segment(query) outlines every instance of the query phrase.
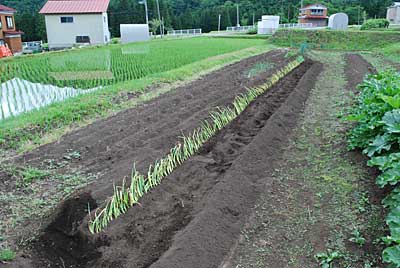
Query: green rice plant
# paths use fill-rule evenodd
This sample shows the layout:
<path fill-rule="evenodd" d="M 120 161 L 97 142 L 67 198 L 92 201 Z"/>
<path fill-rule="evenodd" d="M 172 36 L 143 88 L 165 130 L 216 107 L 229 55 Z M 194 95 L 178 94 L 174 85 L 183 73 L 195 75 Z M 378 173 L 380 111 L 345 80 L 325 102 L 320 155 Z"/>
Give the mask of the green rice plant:
<path fill-rule="evenodd" d="M 244 111 L 248 105 L 258 97 L 267 91 L 281 79 L 303 62 L 304 58 L 298 58 L 279 71 L 274 75 L 263 85 L 259 87 L 247 89 L 245 93 L 239 95 L 235 98 L 231 107 L 218 107 L 214 111 L 210 112 L 209 119 L 203 121 L 199 128 L 195 129 L 190 135 L 183 135 L 180 140 L 170 151 L 164 158 L 155 161 L 155 163 L 148 168 L 146 176 L 141 174 L 133 167 L 130 186 L 128 188 L 125 179 L 120 187 L 114 186 L 114 194 L 106 201 L 104 206 L 98 209 L 93 214 L 88 208 L 89 214 L 89 231 L 94 234 L 100 232 L 114 219 L 125 213 L 129 208 L 138 203 L 141 197 L 153 188 L 160 184 L 163 179 L 169 175 L 186 160 L 199 151 L 203 144 L 230 123 Z"/>
<path fill-rule="evenodd" d="M 145 43 L 108 46 L 97 48 L 78 49 L 64 52 L 50 53 L 0 62 L 0 83 L 16 78 L 19 78 L 37 83 L 48 84 L 63 87 L 70 87 L 84 89 L 107 86 L 118 82 L 137 79 L 157 73 L 164 72 L 206 58 L 246 48 L 263 43 L 263 40 L 237 40 L 214 38 L 195 38 L 191 39 L 170 40 L 164 41 L 160 40 Z"/>

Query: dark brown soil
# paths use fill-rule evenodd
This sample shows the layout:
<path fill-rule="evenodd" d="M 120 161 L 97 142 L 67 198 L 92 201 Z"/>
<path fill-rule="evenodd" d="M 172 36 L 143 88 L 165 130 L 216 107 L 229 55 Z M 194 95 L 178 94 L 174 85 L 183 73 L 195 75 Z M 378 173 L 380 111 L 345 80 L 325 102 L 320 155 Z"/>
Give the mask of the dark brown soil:
<path fill-rule="evenodd" d="M 369 74 L 373 74 L 377 72 L 375 68 L 368 62 L 358 54 L 347 54 L 346 57 L 347 67 L 345 70 L 346 77 L 347 83 L 346 88 L 349 90 L 354 91 L 360 83 L 364 80 L 365 76 Z"/>
<path fill-rule="evenodd" d="M 376 168 L 368 167 L 367 163 L 369 159 L 366 155 L 362 154 L 361 150 L 355 150 L 347 153 L 348 158 L 352 162 L 363 166 L 365 170 L 367 170 L 370 176 L 365 179 L 362 183 L 367 190 L 369 195 L 369 200 L 371 204 L 381 207 L 382 201 L 389 193 L 391 191 L 390 187 L 383 189 L 381 189 L 375 184 L 376 178 L 381 172 Z M 367 75 L 377 73 L 377 70 L 368 62 L 358 54 L 348 54 L 346 58 L 348 68 L 346 68 L 347 89 L 354 91 L 357 87 L 357 85 L 361 83 Z M 364 245 L 363 250 L 371 255 L 376 254 L 377 248 L 373 241 L 376 236 L 376 230 L 370 230 L 365 235 L 367 243 Z M 383 222 L 386 214 L 385 208 L 380 211 L 379 221 Z M 384 267 L 381 263 L 379 267 Z"/>
<path fill-rule="evenodd" d="M 32 163 L 40 164 L 44 159 L 65 153 L 68 148 L 80 149 L 83 163 L 89 166 L 91 172 L 108 170 L 103 177 L 80 196 L 64 202 L 53 222 L 46 229 L 35 247 L 33 262 L 29 267 L 217 267 L 231 248 L 257 196 L 263 175 L 272 172 L 272 164 L 288 134 L 294 126 L 312 85 L 312 79 L 302 80 L 303 76 L 313 65 L 310 61 L 295 70 L 276 86 L 250 106 L 241 116 L 204 146 L 200 153 L 183 164 L 157 188 L 141 200 L 141 205 L 130 209 L 127 214 L 114 221 L 104 234 L 93 237 L 88 234 L 86 223 L 79 220 L 83 212 L 71 217 L 71 209 L 78 204 L 102 200 L 113 191 L 109 178 L 119 180 L 130 173 L 132 161 L 137 161 L 139 169 L 143 169 L 156 159 L 165 154 L 177 139 L 180 130 L 189 131 L 198 125 L 212 107 L 229 104 L 235 95 L 243 90 L 243 66 L 237 66 L 242 71 L 223 72 L 195 84 L 199 88 L 186 87 L 128 112 L 124 112 L 115 117 L 96 124 L 98 128 L 91 127 L 65 137 L 60 143 L 42 147 L 24 158 Z M 270 53 L 268 62 L 275 57 L 277 68 L 283 58 L 281 52 Z M 249 83 L 245 86 L 257 85 L 266 79 L 262 76 Z M 247 70 L 263 57 L 249 59 Z M 111 121 L 114 128 L 121 127 L 120 131 L 112 130 Z M 88 142 L 92 147 L 81 149 Z M 128 122 L 132 122 L 137 127 L 130 127 Z M 86 160 L 89 154 L 93 159 Z M 99 148 L 103 147 L 104 153 Z"/>
<path fill-rule="evenodd" d="M 200 122 L 208 116 L 209 111 L 218 106 L 230 104 L 235 96 L 249 87 L 260 85 L 276 70 L 287 64 L 291 60 L 284 57 L 286 50 L 276 50 L 265 54 L 249 58 L 207 75 L 198 80 L 143 104 L 133 109 L 129 109 L 109 118 L 98 121 L 89 126 L 66 135 L 56 142 L 41 147 L 20 157 L 15 162 L 46 168 L 48 161 L 57 162 L 62 162 L 65 155 L 71 152 L 79 152 L 81 157 L 72 161 L 68 167 L 72 169 L 78 168 L 82 171 L 94 174 L 101 172 L 101 176 L 94 187 L 93 197 L 97 200 L 102 200 L 111 193 L 110 182 L 120 182 L 126 176 L 130 174 L 133 162 L 135 162 L 139 170 L 146 170 L 151 163 L 172 148 L 178 137 L 185 133 L 191 132 Z M 248 78 L 249 72 L 259 61 L 271 64 L 275 67 L 252 78 Z"/>
<path fill-rule="evenodd" d="M 123 178 L 130 175 L 134 161 L 138 169 L 142 171 L 146 170 L 150 164 L 168 152 L 183 133 L 189 133 L 198 126 L 200 121 L 205 119 L 211 110 L 218 106 L 224 106 L 231 103 L 236 95 L 245 91 L 247 87 L 253 87 L 261 84 L 278 69 L 286 65 L 291 59 L 285 57 L 287 50 L 275 50 L 267 53 L 246 59 L 204 76 L 193 82 L 173 90 L 157 98 L 148 101 L 135 108 L 126 110 L 106 119 L 98 121 L 86 127 L 63 136 L 59 141 L 42 146 L 15 159 L 11 164 L 26 166 L 27 165 L 61 174 L 74 174 L 78 172 L 85 174 L 93 174 L 99 177 L 94 184 L 86 190 L 91 193 L 93 199 L 99 204 L 112 194 L 112 183 L 120 184 Z M 0 172 L 0 193 L 12 193 L 16 196 L 23 195 L 25 189 L 16 187 L 15 180 L 8 174 Z M 40 198 L 57 189 L 61 183 L 60 180 L 49 180 L 42 184 L 37 196 Z M 261 62 L 273 67 L 249 79 L 249 72 L 256 64 Z M 6 218 L 12 207 L 4 207 L 0 208 L 0 218 Z M 70 159 L 66 162 L 65 156 L 71 153 L 78 153 L 80 157 Z M 30 219 L 30 221 L 38 220 L 41 226 L 42 219 Z M 21 232 L 16 231 L 17 236 Z"/>

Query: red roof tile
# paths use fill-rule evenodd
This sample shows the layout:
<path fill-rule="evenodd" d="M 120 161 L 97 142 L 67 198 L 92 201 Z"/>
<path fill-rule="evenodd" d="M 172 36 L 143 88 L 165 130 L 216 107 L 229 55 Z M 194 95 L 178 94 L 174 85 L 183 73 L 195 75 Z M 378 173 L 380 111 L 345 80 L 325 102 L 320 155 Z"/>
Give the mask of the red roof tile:
<path fill-rule="evenodd" d="M 12 12 L 16 12 L 16 10 L 14 9 L 0 4 L 0 12 L 3 11 Z"/>
<path fill-rule="evenodd" d="M 107 11 L 110 0 L 49 0 L 38 13 L 43 14 L 66 14 L 87 13 L 102 13 Z"/>

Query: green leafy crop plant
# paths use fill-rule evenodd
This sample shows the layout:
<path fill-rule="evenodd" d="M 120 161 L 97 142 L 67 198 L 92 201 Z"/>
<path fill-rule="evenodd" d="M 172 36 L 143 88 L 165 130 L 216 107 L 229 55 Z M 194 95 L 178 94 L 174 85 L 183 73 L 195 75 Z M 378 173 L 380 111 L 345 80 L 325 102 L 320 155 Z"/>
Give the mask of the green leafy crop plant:
<path fill-rule="evenodd" d="M 210 113 L 209 119 L 202 122 L 199 128 L 195 129 L 190 135 L 181 137 L 180 141 L 170 150 L 170 153 L 150 166 L 146 175 L 139 174 L 134 165 L 132 172 L 131 180 L 129 186 L 124 179 L 122 186 L 114 186 L 114 193 L 105 203 L 105 205 L 97 209 L 92 213 L 89 207 L 89 229 L 91 233 L 98 233 L 105 229 L 110 222 L 114 219 L 125 213 L 131 207 L 138 203 L 141 197 L 155 187 L 160 184 L 163 179 L 169 175 L 186 160 L 198 152 L 202 145 L 241 114 L 251 102 L 264 93 L 290 72 L 301 64 L 305 58 L 299 57 L 280 70 L 269 79 L 266 83 L 259 87 L 247 89 L 246 93 L 238 95 L 235 99 L 231 107 L 220 107 Z"/>
<path fill-rule="evenodd" d="M 386 71 L 379 74 L 368 76 L 360 86 L 361 92 L 357 98 L 357 102 L 347 119 L 358 123 L 351 131 L 349 139 L 349 145 L 350 149 L 360 148 L 366 154 L 371 158 L 368 162 L 369 166 L 377 167 L 382 173 L 376 178 L 376 184 L 381 188 L 389 186 L 394 187 L 393 191 L 384 199 L 383 204 L 390 211 L 386 218 L 386 223 L 390 231 L 390 235 L 382 239 L 388 246 L 383 252 L 382 258 L 384 262 L 389 264 L 389 267 L 400 268 L 400 160 L 400 73 L 393 71 Z"/>

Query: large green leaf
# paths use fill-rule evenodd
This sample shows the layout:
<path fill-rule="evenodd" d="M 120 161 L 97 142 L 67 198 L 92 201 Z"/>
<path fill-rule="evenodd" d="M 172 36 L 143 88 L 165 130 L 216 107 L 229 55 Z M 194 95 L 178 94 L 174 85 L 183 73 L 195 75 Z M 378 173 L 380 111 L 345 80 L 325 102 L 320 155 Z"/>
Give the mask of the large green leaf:
<path fill-rule="evenodd" d="M 395 209 L 396 208 L 400 206 L 400 187 L 398 187 L 394 189 L 382 202 L 385 208 Z"/>
<path fill-rule="evenodd" d="M 385 114 L 382 119 L 385 125 L 385 129 L 390 133 L 400 133 L 400 109 L 398 109 L 396 110 L 390 111 Z"/>
<path fill-rule="evenodd" d="M 400 107 L 400 94 L 398 94 L 394 96 L 390 96 L 380 95 L 380 97 L 383 101 L 391 106 L 395 109 L 399 109 Z"/>
<path fill-rule="evenodd" d="M 386 150 L 386 151 L 390 150 L 391 146 L 392 146 L 392 142 L 389 135 L 385 134 L 383 135 L 378 135 L 372 143 L 370 143 L 368 147 L 363 151 L 364 153 L 368 154 L 369 157 L 371 157 L 377 153 L 379 154 L 383 152 L 382 151 Z"/>
<path fill-rule="evenodd" d="M 395 166 L 398 166 L 400 162 L 400 153 L 392 153 L 390 154 L 385 156 L 381 156 L 373 157 L 368 161 L 368 166 L 373 166 L 377 167 L 382 171 L 384 171 Z"/>
<path fill-rule="evenodd" d="M 377 177 L 376 181 L 377 185 L 378 185 L 382 188 L 389 184 L 390 185 L 396 185 L 400 180 L 400 169 L 396 167 L 393 168 L 388 170 L 383 173 L 379 176 Z"/>
<path fill-rule="evenodd" d="M 387 217 L 386 216 L 386 221 L 387 225 L 391 226 L 392 225 L 396 225 L 400 226 L 400 203 L 399 206 L 391 210 Z"/>
<path fill-rule="evenodd" d="M 398 245 L 397 245 L 385 249 L 383 252 L 383 257 L 382 255 L 383 261 L 383 262 L 388 263 L 394 265 L 394 267 L 399 268 L 400 268 L 400 246 Z"/>

